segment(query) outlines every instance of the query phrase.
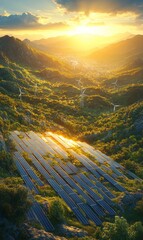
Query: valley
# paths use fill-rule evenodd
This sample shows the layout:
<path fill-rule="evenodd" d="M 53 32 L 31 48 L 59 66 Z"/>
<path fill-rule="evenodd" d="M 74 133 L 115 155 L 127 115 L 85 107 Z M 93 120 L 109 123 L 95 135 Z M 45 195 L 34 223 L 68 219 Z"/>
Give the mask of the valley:
<path fill-rule="evenodd" d="M 142 196 L 143 192 L 142 182 L 143 176 L 143 92 L 143 77 L 142 46 L 143 36 L 133 36 L 129 38 L 97 50 L 83 57 L 68 55 L 64 53 L 65 57 L 61 56 L 62 50 L 56 46 L 57 56 L 54 51 L 43 51 L 41 45 L 40 50 L 31 43 L 13 37 L 5 36 L 0 38 L 0 130 L 1 134 L 0 143 L 0 191 L 2 198 L 0 202 L 2 224 L 4 228 L 0 226 L 0 234 L 5 236 L 7 227 L 9 236 L 16 236 L 11 224 L 15 224 L 16 229 L 19 233 L 19 239 L 28 239 L 30 232 L 36 231 L 36 234 L 44 234 L 46 240 L 46 232 L 52 232 L 51 239 L 59 238 L 78 239 L 79 234 L 83 235 L 79 239 L 86 239 L 107 240 L 102 237 L 102 233 L 106 233 L 106 226 L 128 221 L 128 228 L 132 228 L 135 223 L 139 224 L 143 221 L 141 212 L 143 204 Z M 68 230 L 69 235 L 65 236 L 66 227 L 71 227 L 75 230 Z M 60 230 L 63 224 L 65 230 Z M 11 201 L 14 197 L 15 202 Z"/>

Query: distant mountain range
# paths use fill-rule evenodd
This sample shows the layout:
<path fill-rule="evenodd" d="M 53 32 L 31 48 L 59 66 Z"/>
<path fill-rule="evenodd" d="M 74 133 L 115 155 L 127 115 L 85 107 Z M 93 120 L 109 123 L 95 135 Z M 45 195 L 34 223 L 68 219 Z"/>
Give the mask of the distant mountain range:
<path fill-rule="evenodd" d="M 110 44 L 110 43 L 114 43 L 128 38 L 132 36 L 134 36 L 129 33 L 125 33 L 121 35 L 109 36 L 105 37 L 96 35 L 87 35 L 83 34 L 83 35 L 63 36 L 54 37 L 32 41 L 30 41 L 27 39 L 23 40 L 31 46 L 33 46 L 38 49 L 44 51 L 56 54 L 61 55 L 87 56 L 89 53 L 93 53 L 93 51 L 95 51 L 100 48 L 102 48 Z"/>
<path fill-rule="evenodd" d="M 89 57 L 92 61 L 96 61 L 97 63 L 111 65 L 114 67 L 114 66 L 118 66 L 126 64 L 126 66 L 129 62 L 129 65 L 133 67 L 134 63 L 137 67 L 138 63 L 140 65 L 142 61 L 143 57 L 143 36 L 141 35 L 137 35 L 133 37 L 119 42 L 114 44 L 112 44 L 91 54 Z"/>
<path fill-rule="evenodd" d="M 94 64 L 98 66 L 105 67 L 112 69 L 117 69 L 121 68 L 129 69 L 137 67 L 142 67 L 143 57 L 143 35 L 138 35 L 134 36 L 130 34 L 125 34 L 125 35 L 111 39 L 111 37 L 104 38 L 99 36 L 92 36 L 92 47 L 89 43 L 88 40 L 83 38 L 83 43 L 79 44 L 81 40 L 81 36 L 67 36 L 44 39 L 34 41 L 24 40 L 24 41 L 29 47 L 33 47 L 42 51 L 59 56 L 59 55 L 65 57 L 69 56 L 82 57 L 82 60 L 90 61 Z M 100 49 L 97 48 L 97 42 L 100 42 Z M 93 50 L 93 41 L 95 43 L 95 47 Z M 117 42 L 117 39 L 121 39 L 122 40 Z M 84 49 L 84 43 L 87 46 Z"/>

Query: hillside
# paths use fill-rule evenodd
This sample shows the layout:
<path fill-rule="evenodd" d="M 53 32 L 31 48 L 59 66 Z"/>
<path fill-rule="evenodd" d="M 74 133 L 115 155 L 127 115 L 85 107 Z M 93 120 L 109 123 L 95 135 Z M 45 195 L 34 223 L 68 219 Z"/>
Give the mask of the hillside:
<path fill-rule="evenodd" d="M 36 68 L 36 69 L 40 68 L 49 67 L 61 67 L 61 63 L 56 59 L 43 53 L 38 51 L 24 43 L 20 40 L 13 37 L 5 36 L 0 38 L 0 51 L 1 57 L 2 55 L 1 61 L 3 60 L 7 63 L 8 60 L 12 62 L 14 62 L 20 65 L 30 68 Z"/>
<path fill-rule="evenodd" d="M 91 52 L 91 53 L 97 49 L 102 48 L 110 43 L 118 42 L 131 36 L 131 35 L 132 34 L 128 33 L 121 34 L 123 35 L 118 34 L 113 37 L 109 36 L 104 37 L 96 35 L 92 35 L 88 36 L 86 34 L 80 35 L 63 36 L 47 38 L 48 39 L 41 39 L 33 41 L 29 41 L 28 39 L 24 40 L 27 44 L 43 51 L 50 52 L 50 53 L 62 56 L 68 56 L 75 57 L 73 56 L 82 57 L 86 57 L 89 52 Z"/>
<path fill-rule="evenodd" d="M 0 218 L 3 222 L 0 226 L 0 235 L 14 236 L 16 240 L 30 240 L 35 237 L 43 238 L 60 239 L 56 235 L 59 234 L 63 240 L 66 232 L 67 239 L 76 239 L 82 235 L 81 239 L 100 240 L 109 225 L 114 226 L 120 222 L 122 226 L 127 226 L 128 235 L 133 228 L 135 233 L 139 227 L 142 235 L 142 224 L 143 219 L 142 210 L 142 183 L 139 178 L 143 178 L 142 148 L 143 140 L 143 91 L 142 78 L 140 84 L 130 75 L 130 80 L 124 76 L 124 72 L 133 70 L 132 66 L 109 73 L 109 79 L 105 76 L 98 80 L 91 74 L 87 79 L 85 74 L 86 70 L 75 71 L 68 65 L 57 58 L 50 57 L 32 48 L 16 38 L 2 37 L 0 47 L 1 51 L 0 74 L 0 133 L 0 147 L 6 146 L 7 151 L 0 149 L 0 194 L 2 198 L 0 202 Z M 59 190 L 63 181 L 56 175 L 60 168 L 64 168 L 67 175 L 67 162 L 60 154 L 68 154 L 68 161 L 78 168 L 79 179 L 76 173 L 69 173 L 67 177 L 80 182 L 80 187 L 84 188 L 83 196 L 76 196 L 82 192 L 67 184 L 62 189 L 61 196 Z M 110 218 L 102 205 L 106 216 L 100 216 L 101 220 L 95 219 L 91 210 L 93 200 L 92 192 L 96 197 L 99 190 L 98 198 L 104 197 L 115 210 L 117 215 L 121 215 L 125 218 L 118 217 Z M 28 223 L 26 215 L 27 211 L 32 205 L 34 209 L 43 209 L 55 229 L 54 235 L 44 231 L 45 223 L 40 219 L 44 228 L 37 222 Z M 115 161 L 109 161 L 102 165 L 96 158 L 94 163 L 98 169 L 99 185 L 94 184 L 95 190 L 91 189 L 92 180 L 87 179 L 89 175 L 87 169 L 95 157 L 88 153 L 93 151 L 93 146 L 98 151 L 102 152 L 102 159 L 112 157 Z M 75 195 L 66 194 L 66 200 L 74 197 L 70 203 L 81 200 L 83 205 L 79 205 L 77 209 L 72 208 L 76 214 L 81 207 L 91 225 L 85 226 L 77 221 L 75 216 L 64 201 L 65 197 L 64 193 L 65 189 Z M 127 174 L 131 171 L 138 176 L 134 181 L 130 175 L 127 181 L 120 176 L 115 180 L 124 187 L 127 191 L 116 191 L 116 185 L 111 187 L 108 180 L 112 180 L 109 175 L 116 177 L 115 171 L 119 173 L 123 170 L 109 166 L 109 162 L 119 167 L 118 162 L 127 169 L 123 173 Z M 23 186 L 24 181 L 28 185 L 27 174 L 33 174 L 45 184 L 39 187 L 34 180 L 30 181 L 30 189 L 34 188 L 32 192 Z M 98 187 L 102 184 L 116 196 L 112 202 Z M 24 158 L 32 169 L 23 170 L 24 165 L 19 173 L 17 169 L 20 163 L 14 164 Z M 42 176 L 46 168 L 41 168 L 39 164 L 44 164 L 41 154 L 51 170 L 48 175 Z M 83 176 L 90 185 L 90 189 L 85 190 L 85 183 L 81 182 Z M 75 144 L 81 144 L 84 139 L 86 147 L 78 147 L 70 148 Z M 119 88 L 112 85 L 118 75 L 119 81 Z M 142 67 L 142 62 L 140 61 L 134 65 L 137 69 Z M 39 153 L 35 156 L 40 160 L 31 159 L 31 149 L 33 154 Z M 67 181 L 66 176 L 60 172 L 62 178 Z M 20 157 L 16 152 L 16 147 L 18 151 L 22 151 Z M 43 60 L 44 67 L 39 62 L 39 58 Z M 95 224 L 100 225 L 103 220 L 103 225 L 98 228 Z M 53 153 L 45 152 L 45 147 Z M 47 184 L 45 176 L 50 176 Z M 9 50 L 5 47 L 10 42 Z M 15 145 L 11 141 L 11 137 L 15 141 Z M 67 148 L 62 146 L 63 140 Z M 55 185 L 55 179 L 60 182 Z M 84 192 L 88 191 L 88 198 Z M 20 96 L 20 88 L 23 94 Z M 120 105 L 114 108 L 114 104 Z M 55 192 L 50 186 L 54 186 Z M 28 218 L 32 213 L 28 212 Z M 18 47 L 18 53 L 15 52 Z M 11 201 L 14 197 L 15 201 Z"/>
<path fill-rule="evenodd" d="M 137 35 L 133 37 L 114 44 L 112 44 L 98 51 L 96 51 L 90 55 L 90 58 L 98 63 L 102 63 L 107 65 L 111 65 L 119 67 L 119 65 L 123 65 L 128 63 L 129 61 L 138 59 L 138 58 L 142 57 L 143 53 L 143 36 L 141 35 Z"/>

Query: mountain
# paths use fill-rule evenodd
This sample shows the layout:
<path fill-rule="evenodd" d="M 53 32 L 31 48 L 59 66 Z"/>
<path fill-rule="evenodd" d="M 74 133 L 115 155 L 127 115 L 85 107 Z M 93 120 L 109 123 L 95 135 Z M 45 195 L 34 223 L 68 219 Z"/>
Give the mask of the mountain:
<path fill-rule="evenodd" d="M 7 61 L 14 62 L 18 64 L 26 67 L 40 69 L 38 68 L 49 67 L 60 67 L 61 65 L 58 59 L 43 53 L 31 47 L 25 43 L 20 40 L 13 37 L 5 36 L 0 38 L 0 58 L 3 63 L 9 62 Z"/>
<path fill-rule="evenodd" d="M 7 236 L 3 239 L 16 239 L 14 240 L 27 239 L 61 239 L 50 234 L 46 234 L 35 221 L 27 221 L 25 217 L 28 209 L 34 200 L 34 204 L 38 203 L 45 213 L 50 219 L 55 228 L 54 232 L 64 237 L 67 232 L 68 238 L 77 239 L 79 235 L 83 239 L 103 239 L 101 235 L 105 231 L 106 239 L 111 239 L 107 233 L 107 226 L 111 225 L 112 229 L 118 229 L 124 225 L 128 226 L 129 230 L 133 229 L 133 234 L 138 236 L 135 230 L 143 231 L 142 225 L 137 225 L 143 223 L 143 216 L 142 212 L 143 200 L 137 201 L 143 197 L 143 186 L 141 181 L 131 179 L 127 181 L 127 178 L 122 173 L 122 169 L 109 168 L 109 165 L 105 161 L 105 155 L 100 155 L 100 151 L 93 152 L 93 148 L 88 149 L 86 143 L 81 148 L 78 140 L 78 145 L 74 145 L 69 139 L 83 139 L 90 142 L 97 149 L 108 155 L 134 173 L 143 179 L 143 167 L 142 163 L 143 155 L 143 84 L 136 84 L 132 85 L 130 81 L 119 89 L 114 87 L 110 81 L 113 80 L 105 77 L 108 84 L 106 85 L 99 81 L 98 88 L 90 84 L 90 78 L 86 79 L 83 71 L 81 80 L 77 81 L 76 70 L 69 71 L 68 65 L 63 62 L 56 60 L 49 56 L 43 54 L 17 39 L 6 36 L 0 39 L 0 133 L 0 142 L 6 140 L 7 153 L 1 150 L 0 154 L 0 236 Z M 84 176 L 92 178 L 92 174 L 85 169 L 78 160 L 69 153 L 76 152 L 81 155 L 84 148 L 84 153 L 81 158 L 83 160 L 90 159 L 95 161 L 97 171 L 94 171 L 96 181 L 91 181 L 95 186 L 92 193 L 85 191 L 89 200 L 93 198 L 98 199 L 103 196 L 101 204 L 103 214 L 101 220 L 110 221 L 109 214 L 104 218 L 105 208 L 115 207 L 116 215 L 121 214 L 128 219 L 129 225 L 122 217 L 117 227 L 113 224 L 113 217 L 111 222 L 104 223 L 105 228 L 97 227 L 93 224 L 85 227 L 77 222 L 71 210 L 65 205 L 64 201 L 59 202 L 59 198 L 56 193 L 38 172 L 33 163 L 37 166 L 39 159 L 41 163 L 38 168 L 44 167 L 43 160 L 40 160 L 43 153 L 46 161 L 56 170 L 56 166 L 60 165 L 67 173 L 67 169 L 63 167 L 62 163 L 70 162 L 77 167 L 78 171 L 76 174 L 70 174 L 70 178 L 74 180 L 77 175 L 82 178 Z M 19 165 L 23 164 L 21 171 L 32 176 L 24 165 L 23 158 L 32 166 L 32 170 L 43 182 L 45 186 L 38 186 L 33 178 L 30 182 L 30 189 L 33 183 L 40 194 L 35 193 L 34 198 L 26 190 L 21 179 L 16 170 L 15 162 L 9 153 L 13 154 L 16 146 L 7 138 L 11 131 L 17 131 L 19 138 L 17 150 L 22 149 L 22 158 L 18 158 Z M 52 158 L 47 152 L 46 148 L 36 147 L 36 141 L 31 145 L 30 138 L 24 148 L 25 138 L 30 130 L 40 133 L 50 132 L 54 132 L 60 135 L 58 138 L 64 143 L 56 147 L 52 138 L 48 136 L 49 142 L 48 150 L 54 148 L 54 154 Z M 132 63 L 134 68 L 142 68 L 142 61 L 131 62 L 124 67 L 124 71 L 132 71 Z M 118 187 L 120 182 L 125 187 L 126 192 L 116 191 L 112 181 L 117 181 Z M 30 159 L 26 150 L 28 146 L 33 150 L 35 155 L 34 160 Z M 86 209 L 88 214 L 91 204 L 85 201 L 80 213 Z M 65 143 L 70 144 L 67 149 L 68 157 L 65 161 L 61 153 L 65 152 Z M 81 190 L 77 195 L 78 199 L 74 195 L 72 199 L 77 203 L 83 199 L 80 194 Z M 66 214 L 61 223 L 57 223 L 57 214 Z M 111 205 L 110 201 L 111 193 L 113 193 L 114 203 Z M 85 181 L 90 184 L 83 178 L 83 193 L 86 185 Z M 77 227 L 86 234 L 84 238 L 82 236 Z M 115 112 L 113 104 L 119 104 Z M 113 177 L 102 175 L 104 171 Z M 95 75 L 90 74 L 91 82 Z M 21 88 L 23 94 L 21 97 L 19 88 Z M 100 160 L 106 164 L 98 162 L 98 155 Z M 70 75 L 65 75 L 64 69 Z M 85 104 L 81 109 L 81 102 Z M 41 62 L 47 65 L 44 68 Z M 120 77 L 124 74 L 119 71 Z M 64 139 L 61 135 L 69 137 Z M 91 72 L 89 67 L 86 72 Z M 143 238 L 131 238 L 135 240 Z M 95 154 L 94 157 L 88 153 Z M 95 215 L 98 209 L 95 208 Z M 45 133 L 43 140 L 46 139 Z M 90 218 L 90 214 L 86 215 Z M 107 180 L 109 179 L 112 185 Z M 28 226 L 30 230 L 28 233 Z"/>
<path fill-rule="evenodd" d="M 113 37 L 110 36 L 104 37 L 96 35 L 89 35 L 83 34 L 68 36 L 62 36 L 54 37 L 32 41 L 30 41 L 27 39 L 23 40 L 25 42 L 31 46 L 33 46 L 38 49 L 48 52 L 60 55 L 83 56 L 87 56 L 91 51 L 91 53 L 96 50 L 103 47 L 108 45 L 111 43 L 117 42 L 124 39 L 128 38 L 133 35 L 129 33 L 125 33 L 121 35 L 116 35 Z"/>
<path fill-rule="evenodd" d="M 123 41 L 117 42 L 119 43 L 112 44 L 100 50 L 96 51 L 90 55 L 90 59 L 95 61 L 98 63 L 106 64 L 111 66 L 112 64 L 113 69 L 116 65 L 118 67 L 121 65 L 127 64 L 128 62 L 137 60 L 139 58 L 143 58 L 143 36 L 141 35 L 137 35 L 133 37 Z"/>

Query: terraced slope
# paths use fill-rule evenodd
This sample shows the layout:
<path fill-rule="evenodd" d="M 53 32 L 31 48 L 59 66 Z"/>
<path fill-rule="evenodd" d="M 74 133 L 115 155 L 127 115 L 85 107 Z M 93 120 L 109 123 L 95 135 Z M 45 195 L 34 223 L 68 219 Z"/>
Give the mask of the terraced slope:
<path fill-rule="evenodd" d="M 26 185 L 34 196 L 40 194 L 40 189 L 45 185 L 49 185 L 56 193 L 68 206 L 74 214 L 77 219 L 84 225 L 89 225 L 91 221 L 98 226 L 102 224 L 106 216 L 112 217 L 120 212 L 121 208 L 115 200 L 121 192 L 124 195 L 130 195 L 132 189 L 128 189 L 127 182 L 132 181 L 141 182 L 142 180 L 119 164 L 107 156 L 86 143 L 64 138 L 64 137 L 51 132 L 45 132 L 44 134 L 36 133 L 31 131 L 26 133 L 15 131 L 10 133 L 10 139 L 14 141 L 15 145 L 14 159 L 18 170 Z M 35 212 L 41 211 L 37 217 L 44 227 L 52 231 L 53 228 L 49 220 L 45 220 L 45 215 L 43 211 L 39 210 L 39 206 L 35 202 L 31 211 L 33 211 L 27 214 L 30 219 L 35 216 Z"/>

